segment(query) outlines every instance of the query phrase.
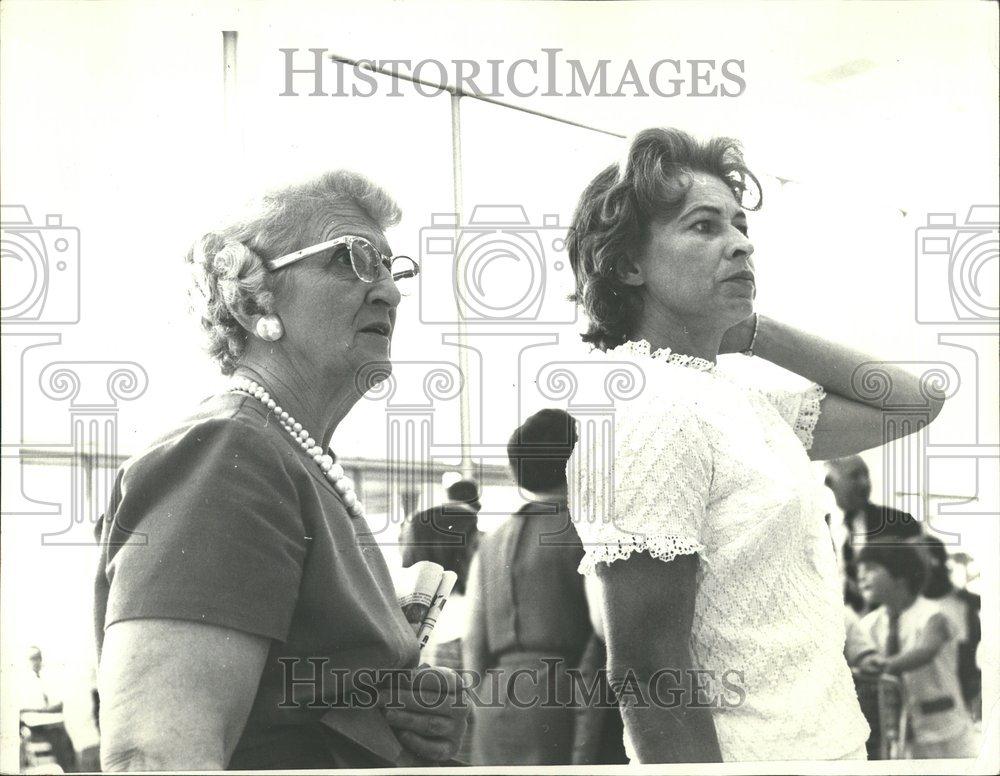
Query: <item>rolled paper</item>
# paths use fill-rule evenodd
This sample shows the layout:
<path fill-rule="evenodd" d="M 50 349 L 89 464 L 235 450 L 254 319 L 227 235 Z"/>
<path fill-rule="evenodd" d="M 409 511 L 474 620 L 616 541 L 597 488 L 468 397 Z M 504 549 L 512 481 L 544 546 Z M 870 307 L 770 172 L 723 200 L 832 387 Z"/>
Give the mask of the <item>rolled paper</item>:
<path fill-rule="evenodd" d="M 433 599 L 424 617 L 423 622 L 418 632 L 418 639 L 421 649 L 426 645 L 445 604 L 457 581 L 457 576 L 455 572 L 445 570 L 443 574 Z"/>
<path fill-rule="evenodd" d="M 415 634 L 419 635 L 422 624 L 434 600 L 443 575 L 446 573 L 441 565 L 428 561 L 421 561 L 397 573 L 397 599 L 407 620 L 413 629 Z"/>

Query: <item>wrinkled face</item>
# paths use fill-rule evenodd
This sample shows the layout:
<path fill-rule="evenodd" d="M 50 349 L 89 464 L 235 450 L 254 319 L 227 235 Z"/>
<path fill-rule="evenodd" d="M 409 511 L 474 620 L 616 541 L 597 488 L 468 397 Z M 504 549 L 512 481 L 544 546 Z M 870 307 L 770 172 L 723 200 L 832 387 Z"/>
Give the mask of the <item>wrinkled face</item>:
<path fill-rule="evenodd" d="M 300 261 L 281 271 L 282 276 L 275 289 L 276 309 L 283 323 L 285 332 L 282 343 L 296 361 L 315 365 L 319 372 L 335 380 L 348 374 L 352 377 L 369 362 L 388 361 L 391 340 L 400 294 L 387 268 L 376 282 L 367 283 L 359 279 L 352 268 L 350 254 L 346 246 L 340 246 Z M 340 204 L 330 211 L 318 234 L 311 235 L 308 244 L 316 244 L 349 235 L 364 237 L 386 256 L 392 255 L 383 231 L 354 204 Z"/>
<path fill-rule="evenodd" d="M 692 183 L 679 213 L 669 220 L 655 221 L 649 226 L 649 240 L 639 264 L 644 303 L 665 311 L 673 318 L 692 322 L 705 321 L 723 330 L 751 315 L 756 289 L 752 256 L 753 247 L 748 238 L 746 216 L 730 189 L 717 177 L 695 172 L 691 177 Z"/>
<path fill-rule="evenodd" d="M 871 493 L 871 484 L 867 467 L 860 461 L 845 464 L 836 468 L 831 467 L 826 482 L 827 486 L 833 491 L 838 508 L 845 512 L 851 512 L 861 508 L 867 503 Z"/>
<path fill-rule="evenodd" d="M 869 563 L 859 563 L 858 568 L 858 586 L 860 594 L 869 605 L 876 606 L 886 601 L 891 595 L 895 588 L 896 582 L 886 569 L 881 565 Z"/>

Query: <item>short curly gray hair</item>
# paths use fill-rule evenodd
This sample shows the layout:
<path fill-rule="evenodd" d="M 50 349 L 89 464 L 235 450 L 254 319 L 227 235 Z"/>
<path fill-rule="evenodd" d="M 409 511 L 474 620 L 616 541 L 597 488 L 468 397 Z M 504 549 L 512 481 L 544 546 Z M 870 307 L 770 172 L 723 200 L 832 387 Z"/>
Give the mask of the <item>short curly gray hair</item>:
<path fill-rule="evenodd" d="M 239 323 L 233 312 L 249 317 L 274 312 L 274 277 L 265 267 L 264 262 L 305 247 L 319 235 L 334 207 L 348 203 L 356 205 L 384 231 L 399 222 L 402 212 L 387 192 L 360 174 L 345 170 L 334 170 L 310 180 L 269 191 L 223 228 L 205 234 L 187 251 L 186 260 L 191 266 L 195 286 L 191 291 L 192 306 L 200 317 L 209 355 L 219 362 L 223 374 L 232 374 L 246 348 L 248 333 Z"/>

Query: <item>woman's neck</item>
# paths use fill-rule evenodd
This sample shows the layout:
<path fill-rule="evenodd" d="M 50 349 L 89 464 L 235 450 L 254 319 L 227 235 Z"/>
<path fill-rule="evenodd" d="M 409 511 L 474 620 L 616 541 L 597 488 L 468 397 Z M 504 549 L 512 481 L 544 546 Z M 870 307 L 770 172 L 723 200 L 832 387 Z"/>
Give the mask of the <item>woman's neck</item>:
<path fill-rule="evenodd" d="M 652 351 L 667 348 L 676 353 L 700 358 L 715 363 L 717 358 L 724 331 L 717 331 L 715 327 L 705 325 L 704 321 L 693 322 L 682 318 L 666 310 L 656 308 L 648 304 L 630 339 L 634 341 L 643 340 L 648 342 Z"/>
<path fill-rule="evenodd" d="M 566 503 L 568 496 L 568 488 L 565 484 L 551 489 L 538 491 L 529 491 L 534 501 L 551 502 Z"/>
<path fill-rule="evenodd" d="M 251 379 L 262 385 L 276 402 L 308 430 L 322 447 L 328 447 L 335 429 L 360 397 L 350 376 L 336 380 L 295 364 L 280 351 L 269 349 L 265 359 L 252 347 L 244 355 L 235 375 Z"/>

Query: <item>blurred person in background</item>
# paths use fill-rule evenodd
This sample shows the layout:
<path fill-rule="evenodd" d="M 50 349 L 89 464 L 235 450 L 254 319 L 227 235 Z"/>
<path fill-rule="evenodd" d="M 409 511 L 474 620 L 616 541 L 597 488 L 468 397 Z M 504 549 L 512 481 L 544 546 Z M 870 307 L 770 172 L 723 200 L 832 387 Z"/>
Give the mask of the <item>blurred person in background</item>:
<path fill-rule="evenodd" d="M 451 484 L 446 490 L 447 503 L 443 505 L 445 511 L 450 512 L 458 510 L 469 511 L 475 515 L 479 514 L 481 507 L 479 487 L 473 480 L 461 479 Z"/>
<path fill-rule="evenodd" d="M 562 410 L 546 409 L 531 416 L 512 434 L 507 447 L 510 469 L 520 490 L 528 494 L 529 501 L 482 541 L 470 579 L 470 628 L 463 645 L 464 665 L 483 678 L 475 693 L 484 700 L 473 708 L 473 764 L 478 765 L 564 765 L 572 763 L 575 715 L 571 706 L 572 686 L 566 670 L 577 666 L 592 633 L 582 579 L 576 571 L 584 553 L 567 511 L 565 466 L 577 439 L 574 419 Z M 500 675 L 497 684 L 483 674 L 492 668 Z"/>
<path fill-rule="evenodd" d="M 981 671 L 977 664 L 976 655 L 981 639 L 981 597 L 952 583 L 947 549 L 941 539 L 930 534 L 913 541 L 921 548 L 928 571 L 927 578 L 923 591 L 924 597 L 935 602 L 949 621 L 958 643 L 958 673 L 964 701 L 975 719 L 981 719 Z"/>
<path fill-rule="evenodd" d="M 846 637 L 845 642 L 845 658 L 849 666 L 853 669 L 857 669 L 865 673 L 876 673 L 880 667 L 880 663 L 875 659 L 878 654 L 878 647 L 867 632 L 861 626 L 861 618 L 853 609 L 845 604 L 844 611 Z"/>
<path fill-rule="evenodd" d="M 403 567 L 408 567 L 421 560 L 430 560 L 459 575 L 459 579 L 456 588 L 464 590 L 469 564 L 478 544 L 481 533 L 478 528 L 478 515 L 481 509 L 479 486 L 472 480 L 461 479 L 446 487 L 446 503 L 414 513 L 404 521 L 400 527 L 401 562 Z M 453 606 L 453 601 L 449 598 L 449 607 Z"/>
<path fill-rule="evenodd" d="M 851 378 L 874 358 L 755 312 L 757 278 L 746 210 L 761 207 L 760 184 L 745 162 L 738 142 L 728 137 L 700 141 L 675 128 L 653 128 L 636 134 L 623 160 L 600 171 L 582 194 L 569 232 L 568 252 L 588 327 L 582 338 L 597 350 L 592 359 L 610 364 L 631 361 L 645 378 L 640 396 L 615 408 L 613 434 L 590 434 L 571 459 L 570 508 L 586 553 L 581 570 L 599 577 L 610 671 L 614 686 L 634 676 L 640 697 L 621 706 L 629 758 L 640 763 L 769 760 L 866 759 L 867 728 L 844 655 L 845 626 L 837 563 L 810 461 L 837 458 L 885 444 L 881 402 L 858 391 Z M 799 389 L 765 389 L 717 361 L 728 352 L 756 356 L 798 375 L 808 384 Z M 901 401 L 926 404 L 927 385 L 891 363 L 880 362 Z M 666 686 L 679 694 L 678 704 L 656 703 Z M 804 283 L 800 293 L 817 296 L 817 284 Z M 944 397 L 931 400 L 932 418 L 940 411 Z M 816 213 L 815 233 L 820 240 L 824 215 Z M 594 462 L 614 461 L 609 477 Z M 674 670 L 670 684 L 658 681 Z"/>
<path fill-rule="evenodd" d="M 74 746 L 65 727 L 63 696 L 44 668 L 43 656 L 40 648 L 32 645 L 26 651 L 27 665 L 20 673 L 18 687 L 20 711 L 20 723 L 29 730 L 32 742 L 47 743 L 51 748 L 51 754 L 64 772 L 73 772 L 77 770 L 77 759 Z"/>
<path fill-rule="evenodd" d="M 872 487 L 868 467 L 860 456 L 855 455 L 826 461 L 827 473 L 825 484 L 834 494 L 837 506 L 844 513 L 842 522 L 830 521 L 830 528 L 839 547 L 842 572 L 844 576 L 844 599 L 858 614 L 864 611 L 866 605 L 858 589 L 855 555 L 860 548 L 870 541 L 905 540 L 921 535 L 921 524 L 908 513 L 890 507 L 877 505 L 870 501 Z"/>
<path fill-rule="evenodd" d="M 875 669 L 901 677 L 904 689 L 904 712 L 908 719 L 909 740 L 906 744 L 908 756 L 914 759 L 961 758 L 976 756 L 975 739 L 970 715 L 964 703 L 958 677 L 958 642 L 954 629 L 938 605 L 920 594 L 926 580 L 926 569 L 919 549 L 911 544 L 868 543 L 858 554 L 859 590 L 873 610 L 861 620 L 861 628 L 880 650 Z"/>
<path fill-rule="evenodd" d="M 349 478 L 329 447 L 336 428 L 364 393 L 387 374 L 401 280 L 416 275 L 415 261 L 393 256 L 384 231 L 400 221 L 400 209 L 386 192 L 356 172 L 336 171 L 266 193 L 238 216 L 197 240 L 187 257 L 196 285 L 193 295 L 210 352 L 231 384 L 119 469 L 108 508 L 95 528 L 102 552 L 95 585 L 95 623 L 98 646 L 102 767 L 106 770 L 244 770 L 424 765 L 451 760 L 465 731 L 467 710 L 461 708 L 458 675 L 440 669 L 433 700 L 427 682 L 419 699 L 406 676 L 417 682 L 418 642 L 399 605 L 389 571 Z M 399 707 L 387 709 L 381 683 L 376 697 L 366 689 L 384 669 L 400 671 Z M 288 697 L 290 676 L 338 676 L 338 682 L 294 682 Z"/>
<path fill-rule="evenodd" d="M 845 659 L 852 670 L 861 710 L 869 724 L 871 731 L 865 747 L 870 760 L 880 759 L 881 747 L 877 685 L 876 681 L 881 669 L 878 647 L 865 629 L 861 627 L 861 619 L 856 611 L 845 603 L 844 610 L 846 635 L 844 653 Z"/>

